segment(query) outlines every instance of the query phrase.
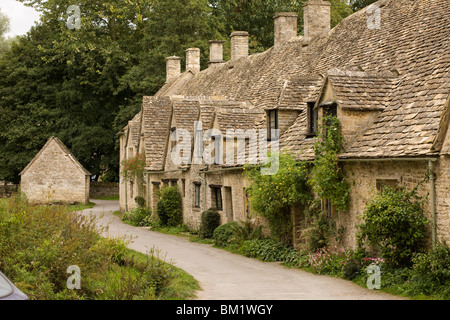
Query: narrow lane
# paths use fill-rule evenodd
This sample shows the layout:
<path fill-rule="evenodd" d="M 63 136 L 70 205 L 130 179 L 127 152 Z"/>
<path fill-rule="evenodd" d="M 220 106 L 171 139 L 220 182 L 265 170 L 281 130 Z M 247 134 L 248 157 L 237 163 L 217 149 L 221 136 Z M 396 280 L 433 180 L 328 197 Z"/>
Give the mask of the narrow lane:
<path fill-rule="evenodd" d="M 116 216 L 112 214 L 118 207 L 118 201 L 108 201 L 94 200 L 96 206 L 92 209 L 85 210 L 82 214 L 93 214 L 99 218 L 99 225 L 108 225 L 108 230 L 102 235 L 112 237 L 125 237 L 132 240 L 130 248 L 143 253 L 148 253 L 151 248 L 158 248 L 169 262 L 194 276 L 199 282 L 202 289 L 196 293 L 199 300 L 347 300 L 374 300 L 401 299 L 398 297 L 360 287 L 346 280 L 316 275 L 297 269 L 289 269 L 277 263 L 267 263 L 230 253 L 220 249 L 214 248 L 210 245 L 191 242 L 185 238 L 168 235 L 150 231 L 146 228 L 138 228 L 125 224 Z"/>

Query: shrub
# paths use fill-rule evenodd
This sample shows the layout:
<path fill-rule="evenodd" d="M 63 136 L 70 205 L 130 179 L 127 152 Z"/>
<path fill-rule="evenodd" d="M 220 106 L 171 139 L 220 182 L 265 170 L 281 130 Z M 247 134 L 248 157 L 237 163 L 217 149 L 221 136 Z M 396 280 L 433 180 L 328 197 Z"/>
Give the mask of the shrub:
<path fill-rule="evenodd" d="M 157 213 L 163 226 L 178 226 L 182 224 L 183 217 L 182 216 L 182 202 L 181 195 L 179 191 L 177 186 L 172 187 L 164 187 L 161 191 L 161 197 L 157 205 Z"/>
<path fill-rule="evenodd" d="M 138 205 L 138 206 L 142 208 L 146 207 L 146 199 L 145 201 L 144 197 L 140 196 L 136 196 L 138 197 L 135 197 L 135 201 Z"/>
<path fill-rule="evenodd" d="M 338 275 L 342 275 L 344 267 L 348 262 L 351 254 L 344 249 L 336 246 L 329 248 L 323 248 L 314 253 L 310 254 L 310 258 L 309 260 L 311 268 L 316 272 L 320 274 Z"/>
<path fill-rule="evenodd" d="M 220 215 L 217 211 L 217 210 L 211 208 L 203 212 L 201 216 L 201 223 L 199 231 L 199 235 L 203 238 L 209 238 L 213 237 L 214 231 L 216 228 L 220 226 Z"/>
<path fill-rule="evenodd" d="M 260 259 L 260 260 L 270 262 L 278 261 L 283 262 L 291 258 L 291 253 L 296 250 L 292 248 L 287 247 L 280 243 L 272 239 L 256 239 L 244 241 L 240 249 L 242 254 L 248 257 Z"/>
<path fill-rule="evenodd" d="M 147 227 L 151 225 L 151 217 L 152 213 L 151 209 L 143 207 L 141 207 L 134 209 L 129 213 L 125 213 L 122 219 L 122 221 L 123 221 L 137 227 Z"/>
<path fill-rule="evenodd" d="M 442 299 L 450 299 L 450 250 L 445 244 L 441 244 L 431 249 L 428 253 L 419 253 L 412 259 L 413 265 L 411 279 L 411 291 L 416 293 L 433 294 L 439 295 Z"/>
<path fill-rule="evenodd" d="M 225 224 L 216 228 L 213 233 L 213 240 L 214 238 L 216 246 L 224 247 L 234 242 L 234 243 L 238 242 L 234 240 L 236 240 L 235 230 L 238 226 L 237 222 L 233 221 Z"/>
<path fill-rule="evenodd" d="M 219 246 L 224 247 L 230 244 L 234 244 L 238 245 L 247 240 L 260 239 L 262 238 L 262 226 L 255 227 L 252 222 L 248 220 L 244 222 L 243 221 L 235 222 L 237 221 L 230 222 L 218 227 L 214 232 L 213 237 L 215 244 Z"/>
<path fill-rule="evenodd" d="M 363 215 L 364 223 L 360 226 L 360 231 L 358 235 L 358 240 L 359 246 L 363 247 L 365 240 L 371 246 L 378 248 L 386 262 L 394 266 L 405 266 L 410 265 L 413 254 L 419 247 L 421 240 L 424 238 L 425 230 L 428 221 L 424 216 L 422 207 L 424 199 L 417 196 L 415 188 L 412 192 L 390 188 L 386 188 L 383 193 L 378 195 L 371 201 L 367 205 Z"/>

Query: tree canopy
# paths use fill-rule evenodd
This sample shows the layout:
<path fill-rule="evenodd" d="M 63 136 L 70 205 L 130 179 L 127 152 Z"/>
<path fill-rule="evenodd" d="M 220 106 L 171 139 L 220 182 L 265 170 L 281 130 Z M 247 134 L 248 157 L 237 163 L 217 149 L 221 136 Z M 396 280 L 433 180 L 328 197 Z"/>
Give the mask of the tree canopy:
<path fill-rule="evenodd" d="M 229 36 L 232 31 L 245 30 L 251 34 L 251 52 L 261 52 L 273 46 L 273 16 L 278 11 L 294 11 L 299 13 L 299 32 L 303 32 L 302 13 L 303 0 L 128 0 L 124 1 L 110 0 L 17 0 L 41 12 L 41 20 L 24 36 L 18 37 L 0 57 L 0 169 L 0 180 L 18 182 L 20 172 L 42 147 L 50 136 L 56 136 L 63 141 L 83 165 L 92 173 L 111 181 L 117 180 L 119 168 L 118 133 L 139 110 L 143 95 L 154 95 L 165 82 L 165 58 L 176 54 L 184 59 L 186 48 L 199 47 L 202 53 L 201 60 L 203 67 L 207 66 L 209 48 L 207 40 L 218 39 L 227 40 L 225 57 L 229 56 Z M 332 27 L 352 12 L 345 0 L 332 0 Z M 69 28 L 68 23 L 74 13 L 67 10 L 72 4 L 80 8 L 80 28 Z M 0 13 L 0 46 L 6 19 Z"/>

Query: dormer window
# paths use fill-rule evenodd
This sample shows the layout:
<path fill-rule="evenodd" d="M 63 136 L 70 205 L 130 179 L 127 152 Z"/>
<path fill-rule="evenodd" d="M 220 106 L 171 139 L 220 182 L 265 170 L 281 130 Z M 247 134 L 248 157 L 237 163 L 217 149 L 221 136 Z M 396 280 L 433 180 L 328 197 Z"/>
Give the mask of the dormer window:
<path fill-rule="evenodd" d="M 318 110 L 315 106 L 315 102 L 308 102 L 307 107 L 308 127 L 308 131 L 307 136 L 316 136 L 318 127 Z"/>
<path fill-rule="evenodd" d="M 278 140 L 278 132 L 279 128 L 278 117 L 278 110 L 274 109 L 276 110 L 269 110 L 267 113 L 267 140 L 270 141 L 274 141 Z"/>

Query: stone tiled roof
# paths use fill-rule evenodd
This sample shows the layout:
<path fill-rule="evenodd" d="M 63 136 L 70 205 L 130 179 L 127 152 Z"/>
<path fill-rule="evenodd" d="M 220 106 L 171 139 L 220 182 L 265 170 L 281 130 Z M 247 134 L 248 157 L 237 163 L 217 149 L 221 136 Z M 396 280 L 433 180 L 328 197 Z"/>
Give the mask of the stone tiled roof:
<path fill-rule="evenodd" d="M 278 108 L 299 108 L 302 112 L 292 126 L 281 138 L 280 143 L 286 150 L 309 157 L 313 143 L 306 135 L 305 99 L 311 99 L 322 88 L 324 79 L 329 78 L 336 93 L 336 100 L 342 108 L 351 108 L 362 111 L 371 110 L 381 111 L 375 121 L 350 145 L 342 156 L 349 158 L 411 157 L 433 154 L 432 146 L 438 132 L 440 122 L 450 90 L 450 0 L 384 0 L 374 3 L 381 9 L 381 23 L 379 29 L 368 26 L 369 14 L 366 8 L 345 19 L 329 33 L 328 37 L 312 40 L 306 45 L 302 37 L 297 37 L 284 44 L 237 61 L 232 61 L 204 70 L 178 86 L 170 85 L 177 88 L 172 94 L 206 96 L 221 95 L 235 101 L 248 101 L 257 109 Z M 335 69 L 344 70 L 358 70 L 362 73 L 337 73 Z M 301 84 L 306 79 L 312 79 L 309 84 Z"/>
<path fill-rule="evenodd" d="M 337 104 L 343 109 L 347 109 L 365 111 L 383 111 L 389 104 L 392 94 L 398 83 L 398 80 L 395 75 L 389 72 L 385 73 L 373 73 L 353 71 L 343 71 L 336 69 L 328 71 L 328 78 L 331 83 Z"/>
<path fill-rule="evenodd" d="M 239 103 L 227 100 L 225 97 L 200 97 L 174 96 L 166 97 L 145 97 L 142 110 L 142 120 L 141 125 L 143 129 L 144 137 L 144 147 L 146 155 L 147 165 L 147 169 L 151 171 L 160 171 L 164 170 L 164 166 L 172 123 L 174 124 L 176 129 L 183 129 L 189 131 L 192 139 L 194 135 L 195 121 L 203 121 L 203 130 L 207 130 L 212 128 L 216 115 L 219 126 L 219 130 L 225 134 L 228 129 L 240 129 L 247 130 L 255 127 L 255 122 L 260 123 L 265 114 L 262 110 L 252 109 L 250 104 L 246 103 Z M 130 123 L 130 126 L 135 123 Z"/>

